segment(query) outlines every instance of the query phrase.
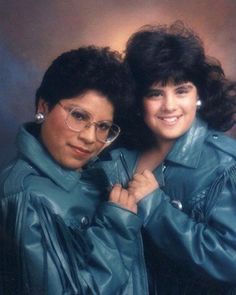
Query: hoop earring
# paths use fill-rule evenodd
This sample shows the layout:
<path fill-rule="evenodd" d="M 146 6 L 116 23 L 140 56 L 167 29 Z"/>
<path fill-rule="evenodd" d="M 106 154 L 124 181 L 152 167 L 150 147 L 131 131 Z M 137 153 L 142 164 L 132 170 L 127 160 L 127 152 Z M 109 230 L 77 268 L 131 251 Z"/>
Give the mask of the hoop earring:
<path fill-rule="evenodd" d="M 199 110 L 200 109 L 202 105 L 202 102 L 199 98 L 196 103 L 197 109 Z"/>
<path fill-rule="evenodd" d="M 35 122 L 36 124 L 40 124 L 44 121 L 45 117 L 43 113 L 41 112 L 37 112 L 35 115 Z"/>

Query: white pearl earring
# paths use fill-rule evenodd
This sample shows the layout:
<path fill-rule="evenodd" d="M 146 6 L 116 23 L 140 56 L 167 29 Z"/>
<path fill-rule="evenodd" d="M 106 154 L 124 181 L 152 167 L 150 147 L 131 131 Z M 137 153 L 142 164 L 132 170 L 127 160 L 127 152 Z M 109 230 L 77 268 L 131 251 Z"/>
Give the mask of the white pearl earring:
<path fill-rule="evenodd" d="M 199 98 L 196 103 L 197 109 L 200 109 L 202 105 L 202 102 Z"/>
<path fill-rule="evenodd" d="M 35 115 L 35 123 L 40 124 L 44 121 L 45 117 L 43 113 L 41 112 L 37 112 Z"/>

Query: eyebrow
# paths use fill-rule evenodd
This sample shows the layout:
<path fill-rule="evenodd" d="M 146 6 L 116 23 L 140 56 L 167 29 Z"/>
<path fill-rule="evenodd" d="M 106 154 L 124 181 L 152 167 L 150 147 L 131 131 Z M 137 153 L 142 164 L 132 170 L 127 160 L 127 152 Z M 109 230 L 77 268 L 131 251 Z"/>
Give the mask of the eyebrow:
<path fill-rule="evenodd" d="M 183 83 L 185 84 L 176 85 L 176 89 L 181 88 L 185 88 L 192 89 L 193 87 L 193 85 L 188 83 Z"/>
<path fill-rule="evenodd" d="M 82 108 L 83 110 L 83 108 L 77 105 L 72 103 L 68 103 L 68 105 L 66 106 L 71 107 L 75 107 Z"/>
<path fill-rule="evenodd" d="M 76 108 L 80 109 L 93 120 L 94 118 L 94 117 L 90 112 L 86 110 L 82 107 L 72 103 L 69 103 L 67 106 L 63 105 L 64 107 L 69 108 Z M 96 122 L 105 121 L 113 122 L 114 118 L 112 118 L 108 119 L 99 120 Z"/>
<path fill-rule="evenodd" d="M 71 103 L 70 103 L 67 105 L 64 104 L 65 107 L 70 108 L 76 108 L 80 109 L 86 113 L 90 114 L 91 116 L 90 112 L 85 109 L 83 109 L 85 108 L 78 105 Z"/>
<path fill-rule="evenodd" d="M 184 88 L 192 89 L 193 87 L 193 86 L 191 83 L 190 85 L 188 81 L 187 83 L 179 84 L 175 85 L 175 89 Z M 164 86 L 152 86 L 154 87 L 150 87 L 148 90 L 148 92 L 151 91 L 162 90 L 166 87 Z"/>
<path fill-rule="evenodd" d="M 72 103 L 70 103 L 67 105 L 63 104 L 63 107 L 67 109 L 72 109 L 70 110 L 78 108 L 79 109 L 82 111 L 87 115 L 92 118 L 93 117 L 91 113 L 86 110 L 82 107 Z"/>

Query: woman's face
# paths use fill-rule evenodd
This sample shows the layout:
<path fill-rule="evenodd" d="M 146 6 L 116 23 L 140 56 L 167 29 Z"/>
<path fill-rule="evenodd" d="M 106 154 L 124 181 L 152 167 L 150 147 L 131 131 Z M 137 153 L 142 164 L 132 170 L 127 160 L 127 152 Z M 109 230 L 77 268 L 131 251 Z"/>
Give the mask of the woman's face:
<path fill-rule="evenodd" d="M 151 130 L 159 143 L 162 141 L 173 141 L 185 133 L 190 127 L 196 115 L 196 103 L 198 98 L 197 89 L 194 84 L 190 82 L 186 82 L 176 85 L 170 82 L 165 87 L 158 83 L 151 86 L 143 101 L 144 115 L 144 121 Z"/>
<path fill-rule="evenodd" d="M 93 122 L 106 120 L 112 122 L 114 109 L 112 105 L 105 96 L 96 91 L 89 90 L 82 95 L 69 99 L 63 99 L 49 111 L 47 103 L 43 100 L 39 101 L 38 111 L 45 113 L 45 119 L 41 127 L 41 138 L 43 143 L 53 158 L 61 165 L 70 169 L 79 169 L 85 165 L 89 160 L 95 156 L 104 148 L 108 145 L 97 140 L 95 132 L 95 125 L 85 128 L 79 132 L 73 131 L 67 126 L 66 119 L 69 111 L 75 107 L 78 107 L 88 113 L 91 117 Z"/>

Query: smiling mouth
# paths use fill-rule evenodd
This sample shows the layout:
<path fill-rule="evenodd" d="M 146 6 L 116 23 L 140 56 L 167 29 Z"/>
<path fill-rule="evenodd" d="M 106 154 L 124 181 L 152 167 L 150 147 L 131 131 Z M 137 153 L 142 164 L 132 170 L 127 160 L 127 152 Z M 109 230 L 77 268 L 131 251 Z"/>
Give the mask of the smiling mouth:
<path fill-rule="evenodd" d="M 171 126 L 177 123 L 177 121 L 183 116 L 181 115 L 177 116 L 165 117 L 158 117 L 158 119 L 162 121 L 167 125 Z"/>
<path fill-rule="evenodd" d="M 78 155 L 83 156 L 88 156 L 92 154 L 92 151 L 85 149 L 81 147 L 70 145 L 70 146 Z"/>

